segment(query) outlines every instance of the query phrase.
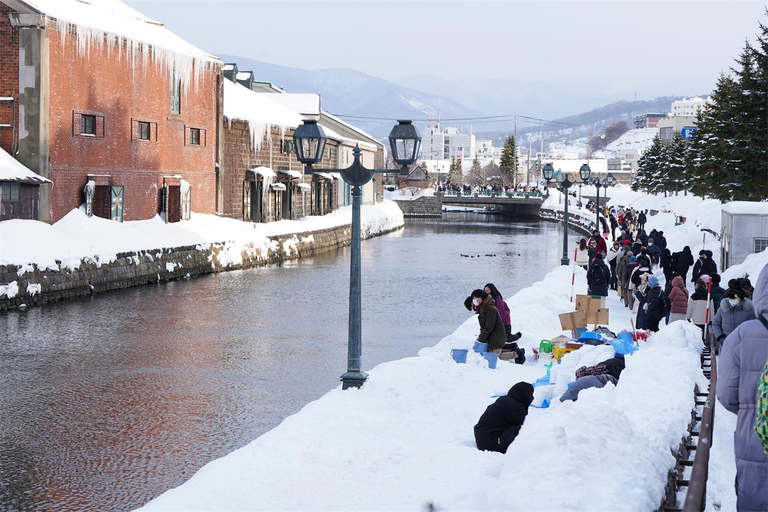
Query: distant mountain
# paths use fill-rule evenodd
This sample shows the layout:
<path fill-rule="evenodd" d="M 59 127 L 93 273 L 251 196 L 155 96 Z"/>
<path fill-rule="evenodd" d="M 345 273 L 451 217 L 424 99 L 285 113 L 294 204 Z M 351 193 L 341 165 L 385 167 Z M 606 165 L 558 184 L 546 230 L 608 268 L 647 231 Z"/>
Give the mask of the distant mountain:
<path fill-rule="evenodd" d="M 341 69 L 306 70 L 267 63 L 232 55 L 219 55 L 223 61 L 236 63 L 240 71 L 253 71 L 256 80 L 267 81 L 284 88 L 287 92 L 302 93 L 317 93 L 321 95 L 322 108 L 330 113 L 354 116 L 414 119 L 436 118 L 440 116 L 446 118 L 476 117 L 486 115 L 479 111 L 468 108 L 453 99 L 423 92 L 357 71 Z M 395 122 L 389 121 L 370 121 L 359 119 L 347 118 L 350 122 L 378 137 L 386 137 Z"/>

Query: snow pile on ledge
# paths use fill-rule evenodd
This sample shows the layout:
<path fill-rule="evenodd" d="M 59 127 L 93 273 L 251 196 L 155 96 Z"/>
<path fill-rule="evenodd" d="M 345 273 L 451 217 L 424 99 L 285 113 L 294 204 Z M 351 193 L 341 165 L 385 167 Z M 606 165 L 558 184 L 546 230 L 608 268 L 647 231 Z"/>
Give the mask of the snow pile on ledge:
<path fill-rule="evenodd" d="M 547 372 L 542 364 L 515 365 L 501 361 L 497 370 L 489 370 L 484 359 L 470 350 L 466 364 L 456 364 L 448 355 L 451 348 L 470 347 L 479 329 L 474 315 L 436 346 L 420 350 L 419 356 L 382 364 L 371 370 L 369 380 L 360 391 L 335 389 L 246 446 L 201 468 L 187 483 L 160 496 L 141 510 L 420 510 L 429 502 L 444 510 L 653 510 L 661 502 L 668 471 L 675 462 L 671 454 L 683 438 L 693 404 L 693 384 L 701 381 L 699 354 L 702 348 L 697 328 L 680 322 L 664 328 L 644 348 L 629 358 L 619 386 L 586 391 L 577 403 L 556 404 L 548 410 L 531 408 L 527 422 L 507 455 L 476 450 L 472 429 L 485 407 L 517 381 L 534 381 Z M 512 306 L 538 294 L 546 298 L 553 293 L 557 302 L 544 309 L 555 311 L 566 299 L 571 282 L 562 280 L 563 268 L 558 268 L 538 283 L 511 298 Z M 526 319 L 520 330 L 543 332 L 554 327 L 554 311 Z M 611 354 L 607 346 L 566 355 L 564 365 L 579 357 L 585 365 Z"/>
<path fill-rule="evenodd" d="M 221 243 L 225 242 L 224 254 L 219 260 L 223 265 L 241 263 L 243 252 L 264 254 L 273 246 L 268 237 L 328 229 L 351 224 L 351 207 L 343 207 L 325 216 L 310 216 L 297 221 L 286 220 L 265 224 L 256 224 L 194 212 L 190 220 L 166 225 L 159 216 L 146 220 L 120 223 L 96 217 L 87 218 L 82 208 L 73 210 L 58 222 L 52 225 L 30 220 L 9 220 L 0 222 L 0 265 L 11 264 L 23 266 L 22 271 L 33 269 L 29 266 L 35 263 L 40 269 L 78 268 L 83 260 L 104 263 L 113 261 L 118 253 L 145 250 Z M 403 214 L 395 202 L 385 201 L 374 205 L 366 205 L 361 208 L 362 232 L 364 237 L 392 230 L 404 226 Z"/>

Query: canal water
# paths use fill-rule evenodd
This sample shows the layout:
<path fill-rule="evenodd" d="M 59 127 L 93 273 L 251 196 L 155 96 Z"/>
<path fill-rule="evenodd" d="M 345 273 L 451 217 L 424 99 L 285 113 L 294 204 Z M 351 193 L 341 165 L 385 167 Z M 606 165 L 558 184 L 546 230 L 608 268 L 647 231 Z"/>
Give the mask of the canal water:
<path fill-rule="evenodd" d="M 134 509 L 192 476 L 201 466 L 250 442 L 337 385 L 346 365 L 349 248 L 273 267 L 223 273 L 190 280 L 146 286 L 0 315 L 0 510 L 106 511 Z M 462 303 L 471 290 L 493 281 L 506 296 L 532 284 L 558 263 L 562 249 L 560 226 L 542 221 L 513 222 L 503 217 L 451 212 L 439 220 L 408 220 L 404 230 L 363 242 L 363 369 L 416 354 L 421 347 L 434 345 L 469 316 Z"/>

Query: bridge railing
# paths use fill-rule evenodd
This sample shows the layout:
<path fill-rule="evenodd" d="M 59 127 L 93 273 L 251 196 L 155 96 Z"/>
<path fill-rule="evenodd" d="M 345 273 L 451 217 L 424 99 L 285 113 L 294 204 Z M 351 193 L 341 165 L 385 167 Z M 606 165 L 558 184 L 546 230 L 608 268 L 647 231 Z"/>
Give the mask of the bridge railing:
<path fill-rule="evenodd" d="M 520 198 L 525 197 L 540 198 L 544 196 L 538 191 L 531 192 L 527 194 L 521 191 L 502 192 L 500 191 L 495 192 L 491 191 L 468 192 L 449 190 L 440 193 L 446 197 L 459 197 L 470 198 L 474 197 L 491 198 L 513 198 L 515 197 Z"/>

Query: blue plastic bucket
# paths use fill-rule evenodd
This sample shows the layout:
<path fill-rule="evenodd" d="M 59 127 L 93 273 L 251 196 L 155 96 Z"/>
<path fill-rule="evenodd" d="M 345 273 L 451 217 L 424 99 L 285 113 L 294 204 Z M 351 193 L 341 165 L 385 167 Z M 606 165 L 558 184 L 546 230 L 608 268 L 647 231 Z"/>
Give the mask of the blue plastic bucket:
<path fill-rule="evenodd" d="M 487 352 L 488 350 L 488 344 L 486 343 L 479 342 L 475 342 L 473 349 L 476 352 L 482 354 Z"/>
<path fill-rule="evenodd" d="M 574 330 L 575 338 L 577 339 L 581 337 L 583 333 L 587 332 L 586 331 L 586 328 L 577 328 Z"/>
<path fill-rule="evenodd" d="M 495 353 L 491 352 L 487 352 L 483 354 L 483 356 L 488 362 L 490 370 L 491 369 L 496 369 L 499 356 L 499 355 Z"/>
<path fill-rule="evenodd" d="M 452 349 L 450 353 L 451 357 L 458 363 L 466 363 L 468 351 L 467 349 Z"/>

